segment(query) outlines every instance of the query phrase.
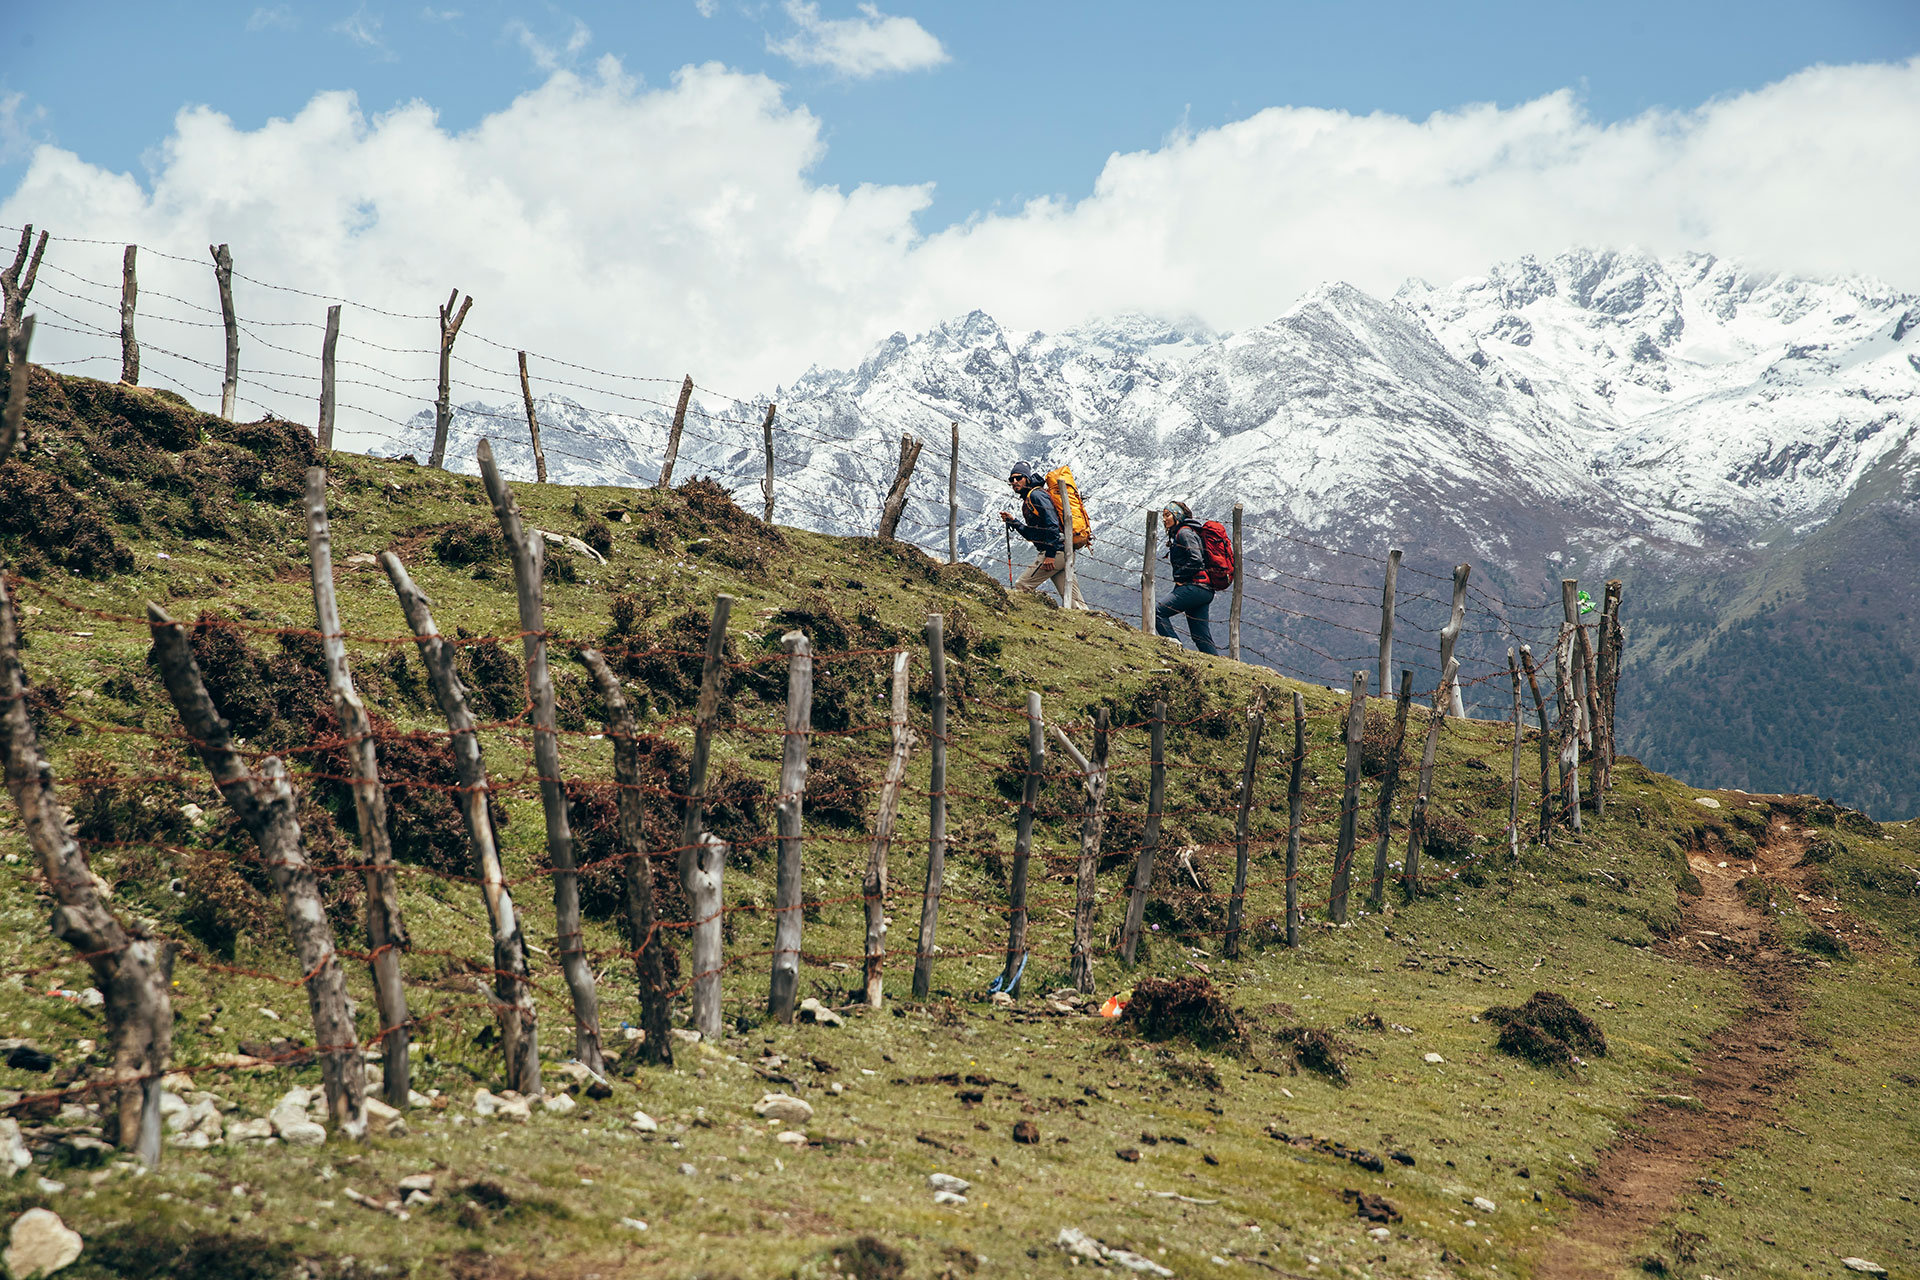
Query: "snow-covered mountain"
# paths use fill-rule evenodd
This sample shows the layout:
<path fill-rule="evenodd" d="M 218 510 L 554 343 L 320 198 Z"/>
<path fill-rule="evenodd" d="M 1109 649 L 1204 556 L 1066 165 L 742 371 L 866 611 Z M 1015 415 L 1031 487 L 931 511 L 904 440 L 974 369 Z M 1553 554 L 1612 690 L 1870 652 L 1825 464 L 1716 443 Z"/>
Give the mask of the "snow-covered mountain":
<path fill-rule="evenodd" d="M 998 573 L 1006 552 L 997 512 L 1012 505 L 1003 478 L 1015 458 L 1071 463 L 1092 511 L 1098 541 L 1081 562 L 1088 596 L 1128 617 L 1137 612 L 1143 513 L 1175 497 L 1220 520 L 1242 503 L 1249 564 L 1247 649 L 1286 669 L 1338 684 L 1371 661 L 1381 557 L 1390 545 L 1407 549 L 1402 656 L 1430 686 L 1444 578 L 1457 560 L 1475 565 L 1469 701 L 1491 716 L 1505 705 L 1505 646 L 1549 638 L 1562 576 L 1627 578 L 1639 690 L 1657 690 L 1663 673 L 1707 663 L 1729 627 L 1818 580 L 1808 546 L 1845 560 L 1859 550 L 1846 532 L 1869 507 L 1886 518 L 1920 550 L 1920 299 L 1867 279 L 1812 280 L 1763 274 L 1700 253 L 1668 258 L 1580 249 L 1545 262 L 1528 258 L 1442 288 L 1413 280 L 1386 302 L 1342 283 L 1318 287 L 1266 326 L 1229 335 L 1143 317 L 1122 317 L 1059 333 L 1011 333 L 979 311 L 913 337 L 895 333 L 852 370 L 814 370 L 774 392 L 777 519 L 836 532 L 871 533 L 905 432 L 925 439 L 903 534 L 944 555 L 950 422 L 960 424 L 961 555 Z M 664 450 L 667 411 L 614 416 L 552 396 L 539 406 L 554 478 L 602 485 L 651 483 Z M 708 406 L 690 419 L 676 476 L 716 475 L 758 507 L 764 402 Z M 454 458 L 470 457 L 473 434 L 493 435 L 509 469 L 532 472 L 518 406 L 469 405 L 456 414 Z M 1821 779 L 1777 776 L 1750 715 L 1751 751 L 1702 759 L 1723 785 L 1816 787 Z M 1856 803 L 1920 809 L 1920 755 L 1855 794 Z M 1645 744 L 1658 739 L 1662 699 L 1648 695 Z M 1885 641 L 1911 652 L 1910 629 L 1897 628 Z M 423 456 L 431 415 L 414 419 Z"/>

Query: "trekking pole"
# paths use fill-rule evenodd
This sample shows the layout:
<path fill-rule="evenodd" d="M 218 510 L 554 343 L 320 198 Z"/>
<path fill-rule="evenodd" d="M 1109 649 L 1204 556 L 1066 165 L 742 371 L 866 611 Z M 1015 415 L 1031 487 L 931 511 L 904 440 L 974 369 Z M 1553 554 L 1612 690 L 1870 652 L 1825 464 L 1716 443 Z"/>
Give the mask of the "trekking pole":
<path fill-rule="evenodd" d="M 1003 524 L 1003 531 L 1006 537 L 1008 585 L 1010 589 L 1013 585 L 1011 537 L 1011 526 Z"/>

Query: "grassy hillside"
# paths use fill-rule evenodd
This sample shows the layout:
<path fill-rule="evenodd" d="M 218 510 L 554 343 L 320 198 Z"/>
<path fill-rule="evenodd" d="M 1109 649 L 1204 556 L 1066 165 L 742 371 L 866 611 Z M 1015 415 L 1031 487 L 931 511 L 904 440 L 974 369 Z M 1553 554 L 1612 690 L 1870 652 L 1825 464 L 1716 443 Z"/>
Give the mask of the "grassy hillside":
<path fill-rule="evenodd" d="M 1693 790 L 1624 760 L 1606 817 L 1512 858 L 1503 841 L 1509 740 L 1497 724 L 1448 722 L 1435 780 L 1436 847 L 1425 894 L 1337 928 L 1321 922 L 1340 807 L 1342 695 L 1307 686 L 1307 820 L 1301 894 L 1312 919 L 1297 950 L 1278 945 L 1286 830 L 1286 679 L 1176 650 L 1111 618 L 1069 614 L 908 548 L 763 526 L 701 480 L 671 492 L 519 487 L 529 522 L 604 547 L 608 563 L 554 554 L 547 596 L 575 821 L 588 859 L 613 857 L 609 750 L 576 648 L 603 645 L 645 709 L 655 845 L 671 845 L 707 612 L 718 591 L 736 596 L 714 828 L 734 843 L 727 878 L 727 1038 L 679 1049 L 673 1070 L 619 1066 L 610 1098 L 593 1098 L 559 1068 L 572 1049 L 523 706 L 512 581 L 478 481 L 345 455 L 329 460 L 335 560 L 356 675 L 384 727 L 418 1033 L 411 1132 L 355 1144 L 178 1146 L 146 1177 L 82 1140 L 100 1116 L 35 1098 L 98 1067 L 99 1011 L 47 991 L 82 987 L 87 971 L 46 934 L 47 902 L 10 809 L 0 819 L 0 1028 L 51 1057 L 7 1056 L 0 1085 L 42 1159 L 0 1186 L 0 1222 L 35 1204 L 54 1209 L 88 1241 L 72 1276 L 931 1276 L 1060 1274 L 1068 1226 L 1182 1275 L 1503 1276 L 1551 1271 L 1615 1194 L 1607 1153 L 1718 1105 L 1703 1087 L 1760 1003 L 1790 1005 L 1771 1105 L 1693 1154 L 1664 1204 L 1598 1263 L 1711 1274 L 1836 1274 L 1841 1254 L 1911 1263 L 1920 1171 L 1919 825 L 1885 826 L 1817 801 Z M 0 553 L 18 572 L 37 718 L 75 822 L 118 909 L 178 941 L 176 1060 L 234 1119 L 263 1115 L 289 1086 L 318 1086 L 316 1066 L 251 1066 L 311 1038 L 284 930 L 253 851 L 191 757 L 146 658 L 145 601 L 196 627 L 195 650 L 223 711 L 252 748 L 286 753 L 343 947 L 361 947 L 351 807 L 331 758 L 297 495 L 312 449 L 303 427 L 210 420 L 163 394 L 35 373 L 28 451 L 0 469 Z M 932 1001 L 907 998 L 926 839 L 926 755 L 916 751 L 893 853 L 886 1008 L 829 1028 L 764 1019 L 773 881 L 771 806 L 785 670 L 777 636 L 799 626 L 820 652 L 807 841 L 805 994 L 843 1005 L 862 952 L 860 884 L 884 751 L 888 650 L 911 652 L 915 724 L 926 733 L 924 618 L 945 615 L 953 707 L 949 887 Z M 454 635 L 483 715 L 505 857 L 534 954 L 547 1078 L 578 1105 L 519 1124 L 476 1117 L 473 1090 L 501 1086 L 500 1048 L 476 983 L 491 949 L 448 793 L 443 733 L 390 588 L 368 556 L 401 553 Z M 1102 998 L 1150 977 L 1210 979 L 1236 1024 L 1224 1038 L 1160 1033 L 1063 998 L 1080 827 L 1078 786 L 1052 755 L 1034 845 L 1032 962 L 1016 1005 L 984 998 L 1000 967 L 1027 689 L 1084 745 L 1093 708 L 1111 710 L 1115 772 L 1100 877 L 1095 982 Z M 1148 712 L 1169 701 L 1167 821 L 1141 964 L 1128 972 L 1113 953 L 1145 807 Z M 1606 1050 L 1556 1065 L 1503 1053 L 1491 1008 L 1518 1006 L 1536 991 L 1559 992 L 1604 1032 Z M 1270 711 L 1254 800 L 1246 957 L 1221 958 L 1247 708 L 1259 698 Z M 639 1015 L 610 867 L 588 878 L 589 936 L 610 1040 Z M 1702 910 L 1742 912 L 1784 985 L 1762 991 Z M 781 1144 L 750 1106 L 772 1088 L 813 1104 L 806 1145 Z M 355 1201 L 430 1171 L 436 1193 L 404 1221 Z M 972 1182 L 965 1205 L 935 1204 L 931 1172 Z M 365 969 L 348 968 L 365 1033 L 377 1030 Z M 1377 777 L 1361 793 L 1363 902 Z M 1349 1191 L 1386 1200 L 1392 1221 L 1361 1219 Z"/>

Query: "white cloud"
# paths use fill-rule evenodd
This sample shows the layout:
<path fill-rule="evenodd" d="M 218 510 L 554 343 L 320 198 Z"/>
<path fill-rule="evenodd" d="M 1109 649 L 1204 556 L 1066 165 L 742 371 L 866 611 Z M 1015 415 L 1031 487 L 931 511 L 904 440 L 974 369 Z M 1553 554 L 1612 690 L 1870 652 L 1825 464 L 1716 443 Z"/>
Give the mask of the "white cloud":
<path fill-rule="evenodd" d="M 514 403 L 513 347 L 676 384 L 681 373 L 745 397 L 820 365 L 848 365 L 895 328 L 913 331 L 980 306 L 1011 327 L 1054 328 L 1129 309 L 1238 329 L 1268 321 L 1314 284 L 1340 278 L 1382 295 L 1413 274 L 1444 282 L 1520 255 L 1583 245 L 1706 250 L 1774 269 L 1824 274 L 1868 273 L 1920 290 L 1920 246 L 1906 216 L 1920 201 L 1920 62 L 1807 70 L 1758 91 L 1607 126 L 1590 120 L 1569 92 L 1506 109 L 1477 105 L 1419 120 L 1286 108 L 1171 139 L 1157 150 L 1110 156 L 1092 191 L 1078 201 L 1044 200 L 924 236 L 914 223 L 930 198 L 927 186 L 824 187 L 810 177 L 824 151 L 822 123 L 769 79 L 712 64 L 682 69 L 669 85 L 641 87 L 605 56 L 590 75 L 561 70 L 467 132 L 450 132 L 419 102 L 369 118 L 348 94 L 321 94 L 294 117 L 247 131 L 205 107 L 183 110 L 145 177 L 112 172 L 42 144 L 0 218 L 110 245 L 53 244 L 47 260 L 107 284 L 92 303 L 37 290 L 34 301 L 113 331 L 120 243 L 132 239 L 193 258 L 194 266 L 141 258 L 142 285 L 215 306 L 203 245 L 230 241 L 241 274 L 347 299 L 346 333 L 406 349 L 432 346 L 434 308 L 456 284 L 477 299 L 457 352 L 492 373 L 456 364 L 464 395 Z M 408 412 L 431 395 L 434 359 L 359 350 L 393 376 L 342 391 L 343 404 Z M 243 337 L 244 377 L 283 412 L 310 419 L 312 359 L 278 355 Z M 219 374 L 157 354 L 164 347 L 219 363 L 218 332 L 155 321 L 141 333 L 149 364 L 200 393 L 217 390 Z M 243 315 L 318 322 L 321 301 L 238 284 Z M 118 355 L 112 337 L 47 331 L 35 344 L 48 360 Z M 287 329 L 277 341 L 318 353 L 319 334 Z M 426 318 L 385 320 L 360 303 Z M 583 402 L 616 409 L 620 402 L 576 391 Z"/>
<path fill-rule="evenodd" d="M 276 29 L 294 29 L 298 24 L 298 20 L 290 6 L 284 2 L 279 4 L 258 6 L 252 11 L 245 25 L 246 32 L 253 33 Z"/>
<path fill-rule="evenodd" d="M 354 12 L 333 25 L 331 30 L 367 50 L 383 61 L 395 60 L 395 55 L 382 36 L 383 19 L 377 14 L 370 13 L 366 5 L 362 2 Z"/>
<path fill-rule="evenodd" d="M 695 0 L 695 7 L 700 16 L 704 18 L 712 18 L 718 10 L 718 0 Z"/>
<path fill-rule="evenodd" d="M 423 21 L 454 22 L 465 16 L 462 11 L 450 8 L 437 10 L 429 6 L 422 9 L 420 16 Z"/>
<path fill-rule="evenodd" d="M 854 79 L 919 70 L 943 64 L 950 59 L 940 41 L 912 18 L 883 15 L 873 3 L 859 5 L 860 18 L 823 19 L 814 0 L 786 0 L 785 11 L 796 27 L 794 34 L 779 42 L 768 36 L 767 49 L 802 66 L 824 66 Z"/>
<path fill-rule="evenodd" d="M 44 106 L 29 104 L 23 91 L 0 92 L 0 163 L 9 163 L 26 158 L 43 137 L 47 113 Z"/>
<path fill-rule="evenodd" d="M 523 21 L 517 19 L 505 24 L 504 34 L 513 37 L 529 55 L 537 69 L 550 74 L 566 66 L 570 66 L 592 41 L 592 32 L 578 17 L 572 19 L 572 27 L 563 43 L 550 43 L 538 35 Z"/>

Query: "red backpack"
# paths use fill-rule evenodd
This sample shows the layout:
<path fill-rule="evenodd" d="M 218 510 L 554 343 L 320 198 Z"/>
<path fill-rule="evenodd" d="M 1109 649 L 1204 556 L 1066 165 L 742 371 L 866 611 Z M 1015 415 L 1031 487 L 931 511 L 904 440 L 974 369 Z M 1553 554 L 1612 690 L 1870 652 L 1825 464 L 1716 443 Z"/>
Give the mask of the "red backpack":
<path fill-rule="evenodd" d="M 1208 521 L 1198 526 L 1202 539 L 1206 567 L 1200 577 L 1200 584 L 1216 592 L 1229 590 L 1233 583 L 1235 562 L 1234 547 L 1225 527 L 1219 521 Z"/>

